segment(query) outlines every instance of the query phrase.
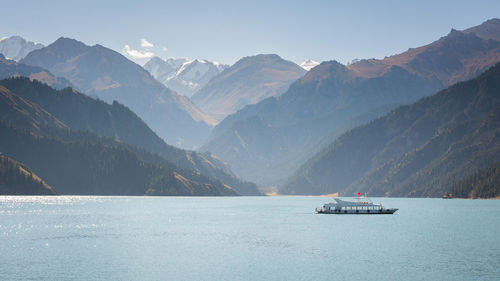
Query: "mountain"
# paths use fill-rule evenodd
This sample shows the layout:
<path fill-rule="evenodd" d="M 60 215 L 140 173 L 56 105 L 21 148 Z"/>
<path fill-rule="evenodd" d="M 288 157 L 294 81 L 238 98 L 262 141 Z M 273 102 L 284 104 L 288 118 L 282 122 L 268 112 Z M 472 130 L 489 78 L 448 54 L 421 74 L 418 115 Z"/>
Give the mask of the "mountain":
<path fill-rule="evenodd" d="M 348 196 L 358 191 L 374 196 L 441 197 L 453 183 L 498 161 L 500 155 L 500 63 L 478 77 L 469 81 L 456 84 L 430 97 L 424 98 L 411 105 L 403 106 L 376 120 L 345 133 L 329 146 L 317 154 L 302 166 L 297 171 L 282 187 L 281 192 L 293 194 L 325 194 L 338 192 L 342 195 Z"/>
<path fill-rule="evenodd" d="M 54 195 L 56 194 L 53 188 L 22 164 L 10 158 L 0 154 L 0 195 Z"/>
<path fill-rule="evenodd" d="M 52 136 L 54 131 L 47 128 L 81 131 L 88 131 L 104 137 L 109 137 L 121 142 L 145 149 L 158 155 L 180 168 L 193 170 L 229 185 L 239 193 L 243 195 L 259 195 L 255 184 L 244 182 L 238 179 L 224 163 L 211 154 L 207 153 L 203 154 L 184 150 L 168 145 L 151 130 L 141 119 L 126 107 L 116 102 L 110 105 L 102 101 L 96 100 L 69 88 L 58 91 L 44 84 L 24 78 L 1 80 L 0 82 L 0 120 L 6 120 L 16 127 L 24 128 L 43 136 Z"/>
<path fill-rule="evenodd" d="M 347 66 L 334 61 L 325 62 L 315 67 L 290 86 L 287 92 L 277 98 L 266 99 L 255 105 L 251 105 L 227 117 L 215 127 L 210 136 L 200 150 L 212 152 L 228 163 L 237 174 L 260 185 L 275 185 L 279 184 L 309 158 L 348 130 L 381 116 L 400 105 L 412 103 L 422 97 L 431 95 L 455 82 L 472 78 L 493 65 L 500 60 L 500 42 L 489 39 L 483 39 L 474 34 L 454 30 L 449 34 L 428 45 L 380 60 L 362 60 Z M 476 30 L 483 30 L 480 25 Z"/>
<path fill-rule="evenodd" d="M 60 38 L 45 48 L 33 51 L 20 62 L 25 64 L 43 67 L 56 75 L 67 79 L 80 90 L 86 94 L 96 97 L 109 103 L 117 101 L 127 106 L 140 116 L 157 134 L 168 142 L 175 145 L 190 148 L 198 145 L 201 139 L 208 134 L 214 121 L 202 112 L 185 97 L 181 96 L 167 88 L 152 77 L 148 72 L 138 65 L 130 61 L 120 54 L 114 51 L 99 45 L 88 46 L 76 40 L 65 38 Z"/>
<path fill-rule="evenodd" d="M 499 50 L 499 41 L 490 38 L 484 39 L 480 37 L 475 33 L 464 31 L 458 31 L 453 28 L 448 35 L 428 45 L 417 48 L 410 49 L 406 52 L 386 58 L 382 60 L 371 59 L 367 60 L 361 60 L 346 67 L 357 76 L 366 77 L 376 77 L 395 66 L 399 66 L 412 74 L 416 74 L 430 80 L 435 79 L 445 86 L 477 76 L 483 71 L 496 63 L 500 59 Z M 472 28 L 478 32 L 482 30 L 491 30 L 491 25 L 489 21 L 479 26 Z M 494 21 L 495 24 L 499 26 L 498 31 L 500 33 L 500 21 Z"/>
<path fill-rule="evenodd" d="M 20 127 L 26 128 L 32 131 L 39 133 L 45 128 L 49 127 L 61 129 L 70 129 L 62 122 L 53 116 L 43 108 L 37 104 L 23 98 L 13 93 L 4 86 L 0 84 L 0 120 L 6 120 Z"/>
<path fill-rule="evenodd" d="M 0 38 L 0 54 L 3 54 L 7 58 L 16 61 L 23 59 L 28 53 L 34 50 L 43 48 L 45 46 L 39 43 L 34 43 L 30 41 L 27 41 L 23 38 L 19 36 L 12 36 L 8 37 Z"/>
<path fill-rule="evenodd" d="M 487 40 L 490 39 L 500 41 L 500 19 L 496 18 L 495 18 L 488 20 L 482 24 L 478 26 L 477 26 L 464 30 L 465 33 L 474 33 L 479 37 Z"/>
<path fill-rule="evenodd" d="M 169 58 L 165 60 L 161 59 L 160 57 L 154 56 L 144 65 L 144 69 L 145 69 L 155 78 L 159 81 L 163 83 L 168 80 L 168 78 L 176 74 L 177 70 L 185 63 L 190 60 L 186 58 Z"/>
<path fill-rule="evenodd" d="M 41 82 L 45 83 L 57 89 L 61 89 L 67 87 L 72 87 L 71 83 L 66 79 L 58 77 L 56 77 L 51 73 L 45 69 L 35 66 L 31 66 L 19 63 L 13 60 L 6 59 L 1 53 L 0 55 L 0 79 L 5 79 L 5 78 L 21 76 L 28 77 L 32 80 L 37 80 Z"/>
<path fill-rule="evenodd" d="M 230 187 L 216 180 L 211 179 L 193 170 L 181 169 L 172 164 L 157 164 L 147 159 L 155 157 L 145 151 L 137 151 L 131 147 L 111 139 L 97 137 L 87 132 L 78 132 L 53 130 L 52 136 L 41 136 L 27 130 L 17 128 L 0 121 L 0 148 L 5 155 L 24 163 L 35 173 L 48 182 L 59 194 L 72 195 L 168 195 L 185 196 L 190 195 L 205 196 L 238 195 Z"/>
<path fill-rule="evenodd" d="M 192 101 L 205 112 L 220 120 L 249 104 L 254 104 L 266 98 L 280 95 L 286 91 L 290 84 L 302 76 L 306 72 L 302 68 L 292 62 L 284 60 L 277 55 L 266 55 L 262 54 L 243 58 L 227 69 L 215 77 L 201 89 L 193 95 Z"/>
<path fill-rule="evenodd" d="M 159 81 L 169 88 L 185 96 L 190 97 L 197 91 L 204 86 L 215 76 L 229 66 L 215 62 L 199 59 L 189 60 L 191 59 L 181 58 L 177 59 L 171 58 L 164 60 L 158 57 L 154 57 L 143 66 L 148 71 Z"/>
<path fill-rule="evenodd" d="M 458 182 L 451 186 L 446 195 L 452 198 L 500 198 L 500 162 L 496 162 L 488 167 L 477 172 Z"/>
<path fill-rule="evenodd" d="M 311 59 L 306 59 L 308 60 L 304 60 L 299 66 L 306 70 L 307 71 L 311 70 L 311 69 L 320 64 L 320 63 Z"/>

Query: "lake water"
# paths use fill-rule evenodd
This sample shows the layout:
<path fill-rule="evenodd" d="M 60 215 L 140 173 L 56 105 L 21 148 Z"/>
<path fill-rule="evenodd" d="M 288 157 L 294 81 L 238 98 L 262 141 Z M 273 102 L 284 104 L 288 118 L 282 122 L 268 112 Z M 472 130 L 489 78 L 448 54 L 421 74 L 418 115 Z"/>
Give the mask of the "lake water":
<path fill-rule="evenodd" d="M 0 197 L 0 280 L 381 280 L 500 280 L 500 200 L 460 200 L 373 198 L 373 202 L 381 202 L 387 207 L 400 208 L 394 215 L 319 215 L 314 213 L 314 208 L 331 199 L 318 197 L 98 197 L 63 196 L 50 197 Z"/>

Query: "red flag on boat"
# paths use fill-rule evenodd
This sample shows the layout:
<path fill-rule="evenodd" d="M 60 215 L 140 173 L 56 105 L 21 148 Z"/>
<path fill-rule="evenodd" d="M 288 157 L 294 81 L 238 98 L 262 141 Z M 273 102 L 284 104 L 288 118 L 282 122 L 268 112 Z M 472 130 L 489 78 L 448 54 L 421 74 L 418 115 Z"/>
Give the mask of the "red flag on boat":
<path fill-rule="evenodd" d="M 358 190 L 358 196 L 360 196 L 360 192 Z"/>

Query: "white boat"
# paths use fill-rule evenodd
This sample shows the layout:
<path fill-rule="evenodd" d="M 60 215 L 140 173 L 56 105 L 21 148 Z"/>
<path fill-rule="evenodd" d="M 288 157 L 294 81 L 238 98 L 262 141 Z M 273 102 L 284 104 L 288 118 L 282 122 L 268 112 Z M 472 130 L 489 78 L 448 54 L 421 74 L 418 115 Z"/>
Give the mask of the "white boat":
<path fill-rule="evenodd" d="M 335 197 L 335 202 L 327 203 L 321 207 L 315 209 L 318 214 L 392 214 L 398 210 L 397 208 L 386 208 L 381 204 L 374 204 L 372 201 L 365 197 L 355 197 L 356 201 L 346 201 L 336 198 Z"/>

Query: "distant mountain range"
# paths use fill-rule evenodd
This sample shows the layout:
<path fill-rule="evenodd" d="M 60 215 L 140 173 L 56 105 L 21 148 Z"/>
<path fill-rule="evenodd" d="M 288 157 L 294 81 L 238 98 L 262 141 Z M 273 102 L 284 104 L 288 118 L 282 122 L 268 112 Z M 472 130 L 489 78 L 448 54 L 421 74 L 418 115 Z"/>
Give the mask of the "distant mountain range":
<path fill-rule="evenodd" d="M 100 45 L 88 46 L 78 41 L 67 38 L 60 38 L 53 43 L 46 47 L 33 51 L 20 61 L 23 64 L 42 67 L 57 76 L 66 78 L 82 92 L 110 103 L 116 100 L 129 107 L 143 119 L 160 136 L 170 143 L 181 147 L 190 148 L 195 147 L 210 131 L 215 121 L 202 112 L 185 97 L 173 92 L 155 79 L 143 68 L 127 59 L 122 55 Z"/>
<path fill-rule="evenodd" d="M 283 93 L 288 89 L 289 85 L 302 76 L 306 71 L 294 63 L 283 59 L 277 55 L 272 54 L 268 55 L 262 54 L 243 58 L 216 76 L 201 89 L 193 95 L 192 100 L 203 111 L 220 120 L 249 104 L 254 104 L 266 98 L 277 96 Z"/>
<path fill-rule="evenodd" d="M 30 41 L 27 41 L 23 38 L 19 36 L 12 36 L 10 37 L 0 38 L 0 53 L 6 58 L 11 60 L 18 61 L 22 59 L 30 52 L 34 50 L 39 49 L 45 46 L 39 43 L 34 43 Z"/>
<path fill-rule="evenodd" d="M 497 162 L 500 157 L 500 62 L 477 78 L 456 84 L 430 97 L 426 97 L 411 105 L 403 106 L 376 120 L 345 133 L 329 146 L 314 156 L 305 164 L 283 185 L 280 192 L 291 194 L 321 194 L 338 193 L 343 196 L 349 196 L 359 192 L 372 196 L 427 197 L 439 197 L 446 193 L 454 183 Z M 483 188 L 482 193 L 487 194 Z"/>
<path fill-rule="evenodd" d="M 169 88 L 184 96 L 190 97 L 197 91 L 207 84 L 212 78 L 229 66 L 225 65 L 219 63 L 201 59 L 195 59 L 193 60 L 185 58 L 169 58 L 165 60 L 158 57 L 152 57 L 143 67 L 148 71 L 159 81 Z"/>
<path fill-rule="evenodd" d="M 237 194 L 260 195 L 255 185 L 241 181 L 234 176 L 226 165 L 212 155 L 186 151 L 167 145 L 140 119 L 126 107 L 116 102 L 111 105 L 91 98 L 69 88 L 57 91 L 44 84 L 24 78 L 0 80 L 0 119 L 2 123 L 3 141 L 0 146 L 0 151 L 7 155 L 28 165 L 55 188 L 59 194 L 175 195 L 233 195 Z M 100 173 L 93 171 L 95 164 L 87 157 L 95 157 L 94 161 L 102 161 L 103 165 L 118 165 L 117 154 L 128 157 L 129 164 L 146 173 L 154 173 L 143 178 L 140 186 L 130 187 L 133 191 L 123 189 L 119 186 L 122 182 L 118 177 L 125 170 L 118 168 L 112 174 L 100 174 L 107 185 L 91 182 L 100 177 L 88 173 Z M 175 185 L 176 190 L 170 192 L 160 185 L 150 190 L 144 188 L 158 172 L 164 173 L 168 170 L 172 178 L 166 183 Z M 72 176 L 59 179 L 58 169 L 63 169 Z M 58 163 L 50 153 L 55 153 L 62 157 Z M 102 186 L 103 190 L 93 189 L 92 184 Z M 141 165 L 153 165 L 145 170 Z M 137 183 L 136 179 L 130 178 L 131 183 Z M 135 172 L 131 172 L 126 177 L 133 176 Z M 67 184 L 75 189 L 68 190 Z M 62 159 L 71 156 L 75 159 Z M 64 163 L 69 166 L 60 167 Z M 80 179 L 82 183 L 75 182 Z"/>
<path fill-rule="evenodd" d="M 0 79 L 3 79 L 11 77 L 28 77 L 33 80 L 37 80 L 41 82 L 45 83 L 57 89 L 61 89 L 67 87 L 71 87 L 72 85 L 67 79 L 54 76 L 54 75 L 47 70 L 40 67 L 35 66 L 31 66 L 19 63 L 13 60 L 6 59 L 1 53 L 0 56 Z"/>
<path fill-rule="evenodd" d="M 361 60 L 353 64 L 346 66 L 334 61 L 323 63 L 315 67 L 290 86 L 286 92 L 277 98 L 268 98 L 254 105 L 250 105 L 227 117 L 214 128 L 208 140 L 199 150 L 203 151 L 211 151 L 229 164 L 236 173 L 261 185 L 277 185 L 309 158 L 332 142 L 340 135 L 346 131 L 380 116 L 402 104 L 408 104 L 457 82 L 475 77 L 500 60 L 500 41 L 495 40 L 495 32 L 500 24 L 497 19 L 465 31 L 452 30 L 449 34 L 430 44 L 381 60 Z"/>

